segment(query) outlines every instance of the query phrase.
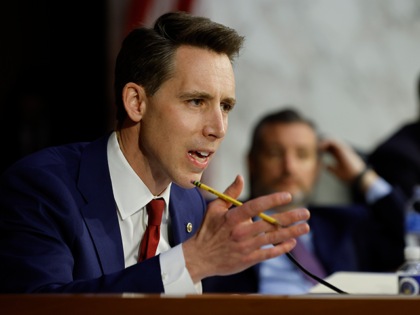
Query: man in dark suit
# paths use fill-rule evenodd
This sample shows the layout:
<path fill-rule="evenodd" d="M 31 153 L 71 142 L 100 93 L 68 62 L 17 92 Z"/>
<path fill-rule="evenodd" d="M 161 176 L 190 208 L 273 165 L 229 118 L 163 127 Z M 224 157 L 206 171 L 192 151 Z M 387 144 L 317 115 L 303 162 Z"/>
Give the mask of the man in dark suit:
<path fill-rule="evenodd" d="M 408 199 L 413 195 L 415 187 L 420 185 L 420 122 L 418 117 L 417 121 L 404 126 L 388 139 L 378 146 L 369 157 L 369 162 L 383 178 L 393 185 L 398 185 L 403 191 Z M 417 82 L 417 90 L 418 104 L 420 107 L 420 76 Z"/>
<path fill-rule="evenodd" d="M 254 131 L 251 149 L 248 157 L 251 186 L 251 198 L 278 191 L 287 191 L 293 196 L 292 203 L 271 209 L 267 214 L 280 213 L 299 207 L 307 206 L 310 201 L 321 165 L 320 156 L 322 152 L 329 152 L 337 162 L 327 168 L 341 180 L 358 188 L 367 200 L 364 204 L 335 207 L 309 207 L 311 217 L 308 222 L 311 228 L 311 232 L 298 238 L 298 244 L 291 252 L 305 268 L 322 278 L 336 271 L 390 271 L 395 269 L 402 263 L 404 246 L 403 203 L 400 193 L 377 175 L 372 169 L 368 169 L 362 159 L 347 145 L 334 140 L 318 140 L 313 124 L 292 110 L 285 110 L 268 115 L 261 120 Z M 304 274 L 285 257 L 281 256 L 265 261 L 234 276 L 208 278 L 203 281 L 204 292 L 256 292 L 268 294 L 300 294 L 308 292 L 315 282 Z"/>
<path fill-rule="evenodd" d="M 137 28 L 124 41 L 116 63 L 115 87 L 118 119 L 117 130 L 91 143 L 80 143 L 43 150 L 16 163 L 0 177 L 0 293 L 107 292 L 141 292 L 194 293 L 201 291 L 201 279 L 214 275 L 226 275 L 241 271 L 256 263 L 289 251 L 296 243 L 293 238 L 308 232 L 309 226 L 305 223 L 278 230 L 266 222 L 252 222 L 251 218 L 259 212 L 291 201 L 288 193 L 279 193 L 253 200 L 229 212 L 229 203 L 218 199 L 205 208 L 204 200 L 190 180 L 198 180 L 225 136 L 228 114 L 235 102 L 235 85 L 231 62 L 244 41 L 235 31 L 206 19 L 181 13 L 169 13 L 160 17 L 153 28 Z M 308 219 L 310 213 L 306 209 L 274 216 L 286 225 Z M 225 193 L 236 199 L 243 188 L 243 179 L 239 175 Z M 259 248 L 270 243 L 280 244 L 265 250 Z"/>

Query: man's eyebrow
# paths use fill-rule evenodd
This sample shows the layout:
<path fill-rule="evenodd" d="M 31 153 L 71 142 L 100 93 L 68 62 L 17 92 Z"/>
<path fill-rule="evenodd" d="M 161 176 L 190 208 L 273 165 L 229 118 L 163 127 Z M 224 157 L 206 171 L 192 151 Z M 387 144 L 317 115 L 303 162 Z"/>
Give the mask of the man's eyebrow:
<path fill-rule="evenodd" d="M 178 95 L 178 98 L 185 99 L 207 99 L 211 100 L 214 99 L 214 96 L 206 92 L 202 92 L 198 91 L 196 92 L 192 92 L 182 93 Z M 228 97 L 224 99 L 221 101 L 229 104 L 233 106 L 236 102 L 236 100 L 237 99 Z"/>
<path fill-rule="evenodd" d="M 213 96 L 206 92 L 195 91 L 193 92 L 180 93 L 178 96 L 178 98 L 187 99 L 210 99 L 210 100 L 214 98 Z"/>
<path fill-rule="evenodd" d="M 233 106 L 236 104 L 236 100 L 237 99 L 233 98 L 228 97 L 230 98 L 226 98 L 222 100 L 223 102 L 227 103 L 232 106 Z"/>

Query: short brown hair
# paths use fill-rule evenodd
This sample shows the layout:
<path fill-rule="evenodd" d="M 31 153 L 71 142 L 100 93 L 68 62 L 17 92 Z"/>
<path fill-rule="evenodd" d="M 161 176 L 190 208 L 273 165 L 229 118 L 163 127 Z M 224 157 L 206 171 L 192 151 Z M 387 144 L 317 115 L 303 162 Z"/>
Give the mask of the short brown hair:
<path fill-rule="evenodd" d="M 238 35 L 236 31 L 230 28 L 214 22 L 207 18 L 195 16 L 182 12 L 171 12 L 163 15 L 157 19 L 153 28 L 140 27 L 132 31 L 125 39 L 116 61 L 114 90 L 115 89 L 117 112 L 117 119 L 121 124 L 127 116 L 122 100 L 122 90 L 127 83 L 133 82 L 142 86 L 148 96 L 153 96 L 163 83 L 173 76 L 175 51 L 181 46 L 186 45 L 210 50 L 220 54 L 226 54 L 231 61 L 238 55 L 244 41 L 244 37 Z"/>
<path fill-rule="evenodd" d="M 264 126 L 270 124 L 280 124 L 303 123 L 309 125 L 314 131 L 316 134 L 316 129 L 314 124 L 309 120 L 303 117 L 300 113 L 293 109 L 290 108 L 269 114 L 262 118 L 253 130 L 251 146 L 249 153 L 250 156 L 255 156 L 260 151 L 261 137 L 261 131 Z"/>

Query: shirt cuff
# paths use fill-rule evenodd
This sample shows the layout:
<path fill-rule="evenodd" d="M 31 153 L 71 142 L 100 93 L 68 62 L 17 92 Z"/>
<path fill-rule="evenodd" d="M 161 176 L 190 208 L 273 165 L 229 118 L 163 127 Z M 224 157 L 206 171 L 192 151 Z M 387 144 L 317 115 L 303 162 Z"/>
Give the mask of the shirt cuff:
<path fill-rule="evenodd" d="M 182 244 L 180 244 L 165 252 L 160 254 L 159 258 L 160 262 L 161 273 L 165 294 L 173 294 L 177 295 L 182 294 L 202 294 L 202 287 L 201 282 L 194 284 L 185 265 L 185 261 L 182 248 Z"/>
<path fill-rule="evenodd" d="M 375 202 L 391 193 L 392 189 L 392 186 L 382 178 L 380 177 L 379 176 L 369 188 L 367 191 L 365 196 L 367 204 L 371 205 L 375 203 Z"/>

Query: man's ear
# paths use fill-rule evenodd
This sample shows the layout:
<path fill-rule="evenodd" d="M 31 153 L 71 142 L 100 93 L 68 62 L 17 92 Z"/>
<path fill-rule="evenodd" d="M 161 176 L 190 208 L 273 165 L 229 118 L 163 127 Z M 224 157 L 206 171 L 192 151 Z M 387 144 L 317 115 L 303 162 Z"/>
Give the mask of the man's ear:
<path fill-rule="evenodd" d="M 135 122 L 139 122 L 142 118 L 144 114 L 145 110 L 146 102 L 146 94 L 144 88 L 141 86 L 132 82 L 128 82 L 124 87 L 122 92 L 122 96 L 124 107 L 127 113 L 127 115 L 131 120 Z"/>

